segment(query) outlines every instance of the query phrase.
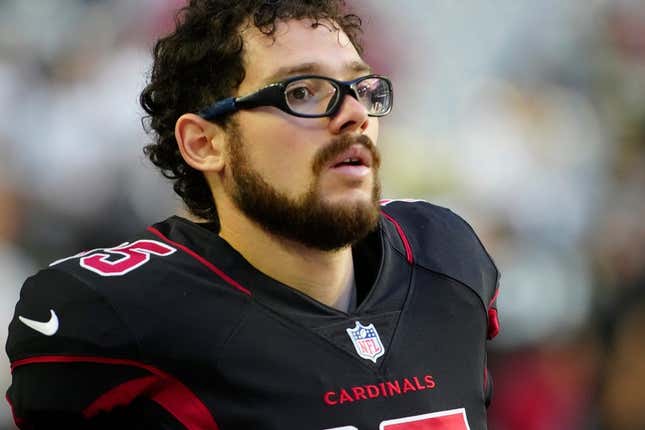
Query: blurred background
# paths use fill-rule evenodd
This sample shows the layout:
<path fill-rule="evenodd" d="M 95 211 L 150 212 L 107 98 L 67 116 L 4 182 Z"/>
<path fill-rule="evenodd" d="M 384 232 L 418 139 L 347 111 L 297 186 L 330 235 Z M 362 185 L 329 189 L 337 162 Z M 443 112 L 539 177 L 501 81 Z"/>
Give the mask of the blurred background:
<path fill-rule="evenodd" d="M 381 122 L 384 198 L 422 198 L 457 211 L 475 227 L 503 274 L 499 301 L 503 331 L 490 345 L 489 363 L 496 388 L 490 415 L 491 430 L 645 430 L 645 2 L 641 0 L 405 0 L 398 2 L 349 0 L 365 23 L 366 58 L 377 72 L 389 75 L 395 83 L 395 111 Z M 175 10 L 184 2 L 177 0 L 0 0 L 0 340 L 3 344 L 22 281 L 39 267 L 82 250 L 117 245 L 130 234 L 183 209 L 170 186 L 144 157 L 141 148 L 152 139 L 143 132 L 137 97 L 146 82 L 153 40 L 170 29 Z M 8 360 L 1 356 L 0 389 L 4 392 L 10 381 Z M 12 429 L 9 407 L 1 404 L 0 428 Z"/>

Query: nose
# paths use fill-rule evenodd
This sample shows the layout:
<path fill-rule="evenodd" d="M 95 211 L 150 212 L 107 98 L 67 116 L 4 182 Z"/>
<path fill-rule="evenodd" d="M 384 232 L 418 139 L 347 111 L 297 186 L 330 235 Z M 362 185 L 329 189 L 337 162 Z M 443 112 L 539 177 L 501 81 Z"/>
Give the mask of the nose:
<path fill-rule="evenodd" d="M 370 118 L 365 107 L 355 98 L 350 95 L 346 95 L 341 105 L 335 115 L 331 119 L 329 123 L 329 128 L 333 134 L 339 134 L 349 132 L 354 132 L 363 133 L 367 128 L 369 124 Z"/>

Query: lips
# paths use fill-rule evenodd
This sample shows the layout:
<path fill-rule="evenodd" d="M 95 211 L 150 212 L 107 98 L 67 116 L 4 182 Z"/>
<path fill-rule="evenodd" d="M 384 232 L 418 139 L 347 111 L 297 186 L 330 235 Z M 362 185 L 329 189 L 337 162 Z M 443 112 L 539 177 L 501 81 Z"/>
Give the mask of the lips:
<path fill-rule="evenodd" d="M 347 150 L 343 152 L 333 159 L 329 164 L 330 168 L 336 168 L 344 166 L 364 166 L 368 168 L 372 166 L 372 156 L 369 150 L 362 145 L 358 144 L 353 145 Z"/>
<path fill-rule="evenodd" d="M 356 136 L 348 134 L 344 134 L 332 140 L 329 144 L 323 147 L 315 154 L 312 166 L 312 170 L 315 175 L 319 175 L 325 170 L 332 170 L 339 173 L 342 172 L 356 174 L 361 172 L 362 177 L 370 172 L 377 170 L 380 166 L 380 155 L 378 150 L 369 137 L 363 134 Z"/>

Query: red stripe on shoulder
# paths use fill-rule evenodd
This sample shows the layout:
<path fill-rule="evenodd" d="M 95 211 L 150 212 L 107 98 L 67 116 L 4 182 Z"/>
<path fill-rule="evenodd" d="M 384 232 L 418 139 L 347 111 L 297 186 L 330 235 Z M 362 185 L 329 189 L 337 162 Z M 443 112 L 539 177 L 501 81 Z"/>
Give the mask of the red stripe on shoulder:
<path fill-rule="evenodd" d="M 385 212 L 381 211 L 385 218 L 389 220 L 393 224 L 397 231 L 400 237 L 405 249 L 406 254 L 406 258 L 409 264 L 414 264 L 414 259 L 411 246 L 410 245 L 406 235 L 404 231 L 400 225 L 395 219 Z"/>
<path fill-rule="evenodd" d="M 191 390 L 173 376 L 151 365 L 133 360 L 104 357 L 51 355 L 52 356 L 38 356 L 15 361 L 11 365 L 12 373 L 16 368 L 26 365 L 52 363 L 87 363 L 130 366 L 146 370 L 153 375 L 147 377 L 139 378 L 120 385 L 105 393 L 94 401 L 83 413 L 88 417 L 103 410 L 108 410 L 118 405 L 127 404 L 123 401 L 132 400 L 138 395 L 144 395 L 157 403 L 176 418 L 188 430 L 220 430 L 209 410 Z"/>
<path fill-rule="evenodd" d="M 244 287 L 225 273 L 220 269 L 192 250 L 185 246 L 168 238 L 155 228 L 151 226 L 146 229 L 166 242 L 180 249 L 198 261 L 203 265 L 216 274 L 222 279 L 233 287 L 247 295 L 252 296 L 251 291 Z"/>

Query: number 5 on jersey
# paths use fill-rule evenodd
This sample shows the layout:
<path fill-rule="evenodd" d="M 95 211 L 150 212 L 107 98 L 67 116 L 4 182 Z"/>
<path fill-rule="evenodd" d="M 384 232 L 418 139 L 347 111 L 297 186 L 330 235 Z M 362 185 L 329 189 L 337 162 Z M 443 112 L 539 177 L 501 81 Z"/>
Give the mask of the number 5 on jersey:
<path fill-rule="evenodd" d="M 174 253 L 176 249 L 165 244 L 154 240 L 139 240 L 130 244 L 128 242 L 112 248 L 101 248 L 83 252 L 73 256 L 58 260 L 49 265 L 53 266 L 67 260 L 80 257 L 80 266 L 102 276 L 121 276 L 140 267 L 149 261 L 152 255 L 161 256 L 167 256 Z"/>

